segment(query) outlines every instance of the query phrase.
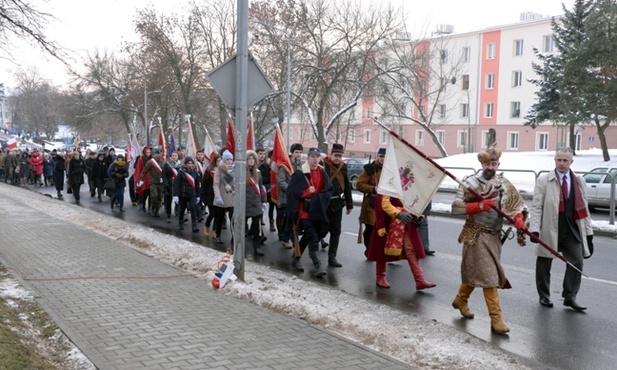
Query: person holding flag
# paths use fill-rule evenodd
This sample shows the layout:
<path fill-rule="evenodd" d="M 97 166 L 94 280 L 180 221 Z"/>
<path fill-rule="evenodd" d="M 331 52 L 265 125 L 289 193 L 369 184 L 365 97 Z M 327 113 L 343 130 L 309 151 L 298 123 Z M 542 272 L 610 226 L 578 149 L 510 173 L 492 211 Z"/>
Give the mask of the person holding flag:
<path fill-rule="evenodd" d="M 168 157 L 163 169 L 163 181 L 165 194 L 164 197 L 164 206 L 167 217 L 167 223 L 171 223 L 172 204 L 173 194 L 173 186 L 176 179 L 178 175 L 178 171 L 181 167 L 181 163 L 178 159 L 178 155 L 176 152 L 172 152 L 170 156 Z"/>
<path fill-rule="evenodd" d="M 192 233 L 196 233 L 200 230 L 197 227 L 197 204 L 200 200 L 199 196 L 200 192 L 201 177 L 200 173 L 196 170 L 195 163 L 192 157 L 187 156 L 178 172 L 178 176 L 174 182 L 173 195 L 173 200 L 179 207 L 178 220 L 179 226 L 179 230 L 183 230 L 184 213 L 188 207 L 191 214 Z"/>
<path fill-rule="evenodd" d="M 150 193 L 150 177 L 148 172 L 143 180 L 139 180 L 147 162 L 151 159 L 152 148 L 149 146 L 145 146 L 142 150 L 142 155 L 137 158 L 134 165 L 134 179 L 138 179 L 135 185 L 135 190 L 138 197 L 138 203 L 141 204 L 142 210 L 145 214 L 146 210 L 146 202 L 149 197 Z"/>
<path fill-rule="evenodd" d="M 496 173 L 500 164 L 501 149 L 494 147 L 478 152 L 478 159 L 482 166 L 482 172 L 463 179 L 452 205 L 452 214 L 466 214 L 467 218 L 457 241 L 464 242 L 461 265 L 461 277 L 462 283 L 452 304 L 453 308 L 458 309 L 464 318 L 474 318 L 474 313 L 468 308 L 468 299 L 475 288 L 482 288 L 491 320 L 491 330 L 498 334 L 507 334 L 510 330 L 503 320 L 499 301 L 498 290 L 511 288 L 500 261 L 502 245 L 502 231 L 503 215 L 498 210 L 515 220 L 515 226 L 519 231 L 518 243 L 522 246 L 526 245 L 524 235 L 520 235 L 520 230 L 526 230 L 525 222 L 527 208 L 523 199 L 516 188 L 506 178 Z"/>
<path fill-rule="evenodd" d="M 159 209 L 161 206 L 164 194 L 163 173 L 163 169 L 165 162 L 161 159 L 162 149 L 156 146 L 152 151 L 153 156 L 145 165 L 141 173 L 140 180 L 137 186 L 140 187 L 143 185 L 147 175 L 149 175 L 150 193 L 150 207 L 153 217 L 159 217 Z"/>

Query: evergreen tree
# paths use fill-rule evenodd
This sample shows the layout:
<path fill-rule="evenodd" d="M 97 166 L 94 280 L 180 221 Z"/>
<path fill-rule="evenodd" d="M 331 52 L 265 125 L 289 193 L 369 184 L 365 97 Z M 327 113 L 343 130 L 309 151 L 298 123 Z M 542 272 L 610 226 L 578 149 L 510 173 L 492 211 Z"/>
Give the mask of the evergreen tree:
<path fill-rule="evenodd" d="M 567 10 L 562 3 L 564 14 L 562 18 L 552 20 L 551 25 L 555 47 L 558 53 L 543 53 L 534 47 L 534 53 L 541 63 L 533 63 L 532 68 L 539 78 L 528 80 L 540 88 L 536 91 L 537 101 L 530 108 L 526 116 L 524 124 L 535 128 L 540 124 L 547 121 L 558 123 L 564 123 L 569 126 L 570 138 L 569 146 L 575 150 L 575 139 L 574 130 L 579 119 L 568 113 L 569 109 L 563 104 L 562 97 L 571 93 L 572 86 L 568 83 L 564 83 L 565 79 L 564 72 L 564 65 L 570 57 L 570 51 L 582 42 L 585 37 L 585 20 L 588 16 L 593 6 L 594 0 L 576 0 L 572 11 Z"/>
<path fill-rule="evenodd" d="M 598 134 L 605 162 L 610 160 L 605 134 L 605 130 L 617 119 L 617 107 L 615 103 L 617 99 L 617 36 L 617 5 L 614 0 L 597 0 L 592 10 L 584 21 L 585 34 L 581 41 L 575 44 L 563 66 L 564 72 L 563 84 L 564 90 L 568 94 L 562 94 L 561 107 L 566 107 L 570 121 L 591 120 L 594 124 Z"/>

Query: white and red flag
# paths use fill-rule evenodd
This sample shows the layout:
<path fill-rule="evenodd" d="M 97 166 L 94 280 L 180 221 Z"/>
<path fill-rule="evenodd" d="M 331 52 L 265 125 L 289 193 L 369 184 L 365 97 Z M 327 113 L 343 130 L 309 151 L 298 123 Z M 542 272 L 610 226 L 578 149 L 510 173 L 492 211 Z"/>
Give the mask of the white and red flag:
<path fill-rule="evenodd" d="M 420 216 L 439 187 L 446 174 L 432 163 L 419 154 L 415 149 L 394 136 L 390 134 L 382 171 L 377 189 L 377 193 L 397 198 L 403 203 L 405 209 L 415 216 Z"/>
<path fill-rule="evenodd" d="M 9 149 L 11 150 L 16 148 L 17 146 L 17 140 L 13 137 L 7 141 L 8 150 Z"/>
<path fill-rule="evenodd" d="M 218 152 L 216 147 L 208 131 L 206 130 L 204 149 L 205 159 L 204 164 L 207 168 L 210 164 L 214 158 L 214 157 Z"/>

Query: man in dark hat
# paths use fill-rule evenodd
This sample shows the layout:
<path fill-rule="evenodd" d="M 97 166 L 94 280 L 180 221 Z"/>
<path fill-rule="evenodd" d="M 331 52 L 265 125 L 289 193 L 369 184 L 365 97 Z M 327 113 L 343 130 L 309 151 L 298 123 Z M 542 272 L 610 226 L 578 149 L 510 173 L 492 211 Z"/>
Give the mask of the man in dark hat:
<path fill-rule="evenodd" d="M 292 238 L 292 227 L 289 218 L 289 210 L 287 207 L 287 189 L 292 175 L 296 170 L 300 170 L 302 165 L 301 158 L 303 150 L 302 144 L 298 143 L 293 143 L 290 148 L 290 160 L 292 168 L 287 170 L 284 166 L 278 166 L 276 177 L 278 195 L 277 214 L 276 222 L 279 236 L 279 241 L 281 241 L 284 248 L 292 248 L 291 240 Z"/>
<path fill-rule="evenodd" d="M 304 271 L 300 261 L 301 255 L 308 245 L 309 255 L 314 265 L 315 275 L 320 277 L 326 274 L 318 257 L 319 241 L 327 232 L 328 217 L 327 210 L 332 194 L 332 183 L 324 168 L 318 164 L 322 155 L 318 148 L 310 148 L 307 159 L 301 170 L 296 170 L 291 177 L 287 191 L 287 203 L 290 219 L 294 226 L 294 233 L 296 237 L 302 230 L 302 237 L 298 244 L 292 260 L 292 268 L 298 271 Z"/>
<path fill-rule="evenodd" d="M 181 144 L 179 145 L 178 146 L 178 151 L 177 149 L 178 156 L 178 160 L 180 160 L 182 162 L 186 156 L 186 146 Z"/>
<path fill-rule="evenodd" d="M 360 222 L 364 224 L 363 240 L 366 248 L 368 244 L 375 222 L 375 205 L 376 191 L 379 181 L 386 153 L 386 148 L 380 148 L 374 161 L 365 165 L 362 172 L 358 178 L 356 184 L 358 190 L 365 194 L 364 196 L 361 208 Z"/>
<path fill-rule="evenodd" d="M 346 214 L 349 215 L 353 208 L 353 202 L 347 166 L 342 159 L 344 151 L 343 144 L 334 143 L 332 147 L 330 156 L 324 159 L 324 166 L 327 174 L 328 174 L 333 186 L 333 194 L 330 200 L 327 212 L 329 221 L 329 230 L 330 236 L 328 254 L 328 265 L 332 267 L 343 267 L 336 259 L 342 226 L 343 209 L 346 208 Z"/>

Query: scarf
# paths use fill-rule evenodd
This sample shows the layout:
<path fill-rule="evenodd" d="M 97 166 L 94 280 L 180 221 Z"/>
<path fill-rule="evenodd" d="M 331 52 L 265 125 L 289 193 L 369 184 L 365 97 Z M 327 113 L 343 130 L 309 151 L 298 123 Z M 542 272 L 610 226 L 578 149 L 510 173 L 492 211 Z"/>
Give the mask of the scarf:
<path fill-rule="evenodd" d="M 574 213 L 574 220 L 579 220 L 588 217 L 587 207 L 585 205 L 579 186 L 578 179 L 570 169 L 570 175 L 572 192 L 574 197 L 574 204 L 575 208 Z M 560 193 L 561 195 L 559 205 L 559 212 L 565 212 L 565 196 L 561 190 L 561 178 L 555 170 L 557 180 L 557 184 L 560 188 Z"/>

